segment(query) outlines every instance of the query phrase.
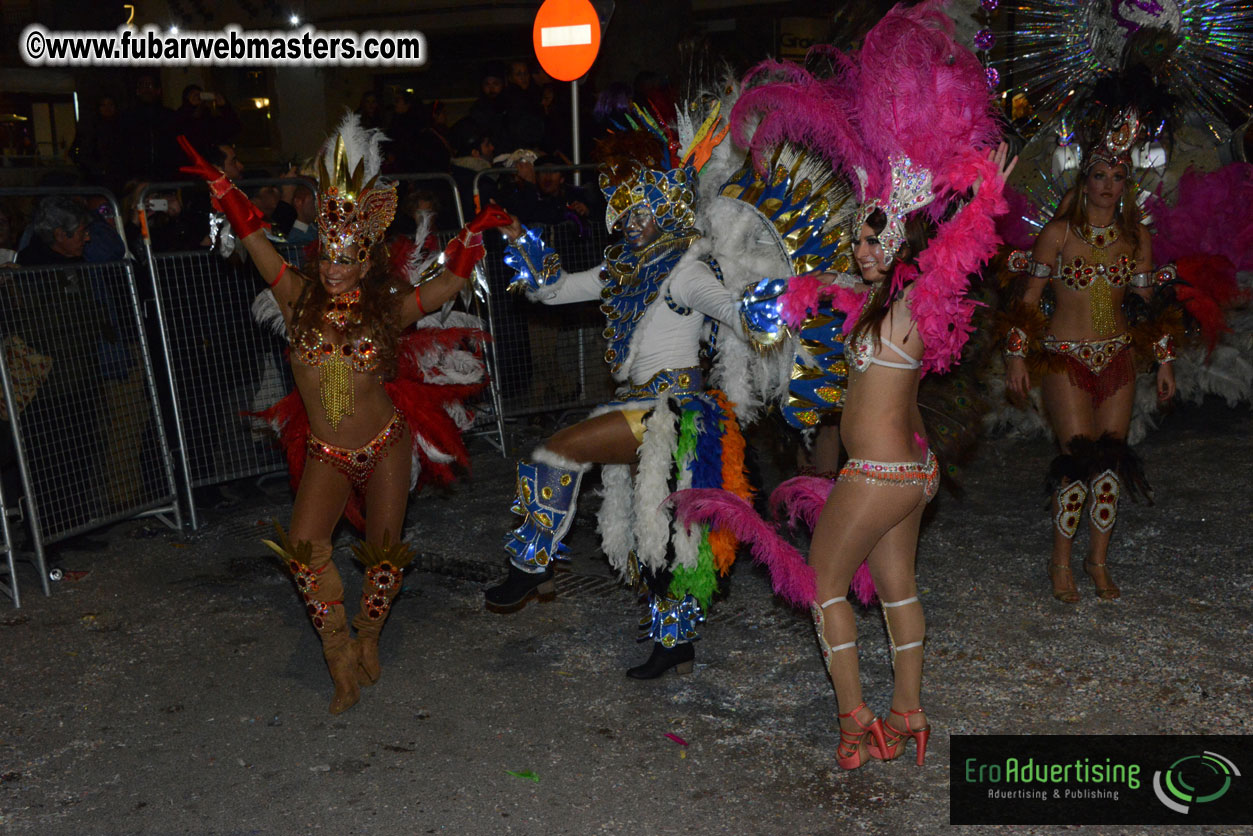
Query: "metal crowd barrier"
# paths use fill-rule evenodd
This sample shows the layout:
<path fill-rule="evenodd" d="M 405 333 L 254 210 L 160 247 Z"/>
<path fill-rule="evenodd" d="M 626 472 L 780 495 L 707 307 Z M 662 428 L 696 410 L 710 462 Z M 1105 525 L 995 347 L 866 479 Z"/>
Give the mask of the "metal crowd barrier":
<path fill-rule="evenodd" d="M 484 264 L 493 301 L 492 331 L 498 357 L 498 373 L 505 417 L 518 417 L 549 412 L 590 408 L 611 398 L 616 387 L 603 360 L 605 320 L 597 302 L 549 306 L 530 302 L 525 296 L 506 291 L 514 273 L 503 263 L 504 243 L 500 238 L 488 241 Z M 552 226 L 532 225 L 561 256 L 563 268 L 572 273 L 592 268 L 602 261 L 607 239 L 602 226 L 581 229 L 570 222 Z"/>
<path fill-rule="evenodd" d="M 263 330 L 253 322 L 251 309 L 254 298 L 265 289 L 240 244 L 228 261 L 215 250 L 154 252 L 150 234 L 144 237 L 154 315 L 162 353 L 167 404 L 191 526 L 199 527 L 194 489 L 240 479 L 286 471 L 286 462 L 270 431 L 252 414 L 272 404 L 294 388 L 283 335 Z M 476 423 L 467 433 L 486 435 L 504 452 L 503 425 L 492 358 L 486 350 L 492 379 L 488 398 L 476 412 Z M 406 182 L 451 185 L 457 220 L 463 218 L 453 179 L 445 174 L 392 175 Z M 139 205 L 146 205 L 148 193 L 204 188 L 202 183 L 189 182 L 149 184 L 139 195 Z M 280 253 L 294 266 L 302 266 L 304 245 L 277 244 Z M 240 181 L 245 190 L 260 186 L 291 185 L 290 178 Z M 316 190 L 316 183 L 299 181 Z M 454 233 L 443 234 L 445 243 Z"/>
<path fill-rule="evenodd" d="M 504 242 L 500 236 L 485 236 L 488 254 L 483 263 L 491 293 L 492 332 L 498 360 L 498 369 L 504 417 L 517 417 L 550 412 L 586 409 L 611 399 L 616 387 L 603 360 L 605 320 L 597 302 L 555 306 L 531 303 L 523 296 L 506 292 L 514 273 L 503 264 Z M 600 213 L 593 211 L 588 217 L 555 225 L 527 224 L 529 228 L 539 228 L 545 241 L 560 254 L 565 271 L 576 272 L 593 268 L 603 260 L 604 249 L 611 240 Z M 484 178 L 513 174 L 513 168 L 493 168 L 478 173 L 472 184 L 477 201 Z M 595 165 L 537 167 L 537 174 L 547 171 L 595 173 Z"/>
<path fill-rule="evenodd" d="M 0 581 L 0 593 L 10 596 L 15 608 L 21 608 L 20 591 L 17 577 L 16 554 L 10 529 L 8 508 L 5 502 L 3 487 L 0 483 L 0 539 L 0 550 L 6 559 L 2 574 L 7 577 L 7 581 Z"/>
<path fill-rule="evenodd" d="M 36 564 L 48 593 L 44 545 L 137 514 L 173 515 L 173 525 L 182 526 L 178 499 L 181 481 L 190 525 L 198 528 L 194 488 L 284 471 L 286 464 L 271 436 L 249 415 L 283 397 L 293 386 L 283 336 L 258 329 L 251 317 L 252 300 L 264 287 L 251 265 L 205 250 L 154 252 L 147 224 L 142 224 L 144 261 L 6 270 L 0 299 L 6 305 L 0 362 L 6 406 L 17 403 L 18 418 L 11 423 L 24 496 L 16 505 L 0 492 L 0 534 L 7 565 L 16 553 L 9 521 L 20 515 L 30 522 Z M 505 454 L 505 417 L 591 406 L 610 397 L 614 388 L 601 358 L 603 321 L 595 303 L 546 309 L 504 292 L 510 276 L 502 261 L 503 243 L 499 236 L 487 236 L 488 256 L 478 269 L 490 290 L 485 301 L 471 304 L 495 338 L 484 347 L 492 382 L 471 433 L 485 435 Z M 571 272 L 599 264 L 607 237 L 597 217 L 580 226 L 562 224 L 544 231 Z M 399 175 L 395 178 L 415 184 L 430 182 L 450 194 L 458 225 L 466 219 L 454 179 L 447 175 Z M 103 190 L 10 189 L 0 196 L 98 193 L 109 197 L 119 235 L 126 241 L 116 200 Z M 189 182 L 148 184 L 136 198 L 145 207 L 150 193 L 184 188 L 203 189 L 203 183 Z M 48 358 L 53 367 L 27 405 L 31 363 L 38 367 Z M 279 245 L 285 257 L 299 267 L 303 246 Z M 244 187 L 291 184 L 288 179 L 243 182 Z M 16 576 L 10 568 L 8 594 L 17 602 Z M 167 432 L 177 449 L 177 479 Z M 159 346 L 160 384 L 152 371 Z M 14 380 L 14 360 L 25 364 Z M 136 282 L 136 269 L 145 271 L 144 281 Z M 438 236 L 446 244 L 453 231 Z"/>
<path fill-rule="evenodd" d="M 228 260 L 215 249 L 154 252 L 146 224 L 143 239 L 153 312 L 162 353 L 165 394 L 191 528 L 200 527 L 194 489 L 286 470 L 286 460 L 270 434 L 249 414 L 269 406 L 290 392 L 294 382 L 285 355 L 286 341 L 281 334 L 264 331 L 253 322 L 251 307 L 257 294 L 265 289 L 241 244 Z M 139 193 L 138 205 L 146 205 L 149 193 L 204 188 L 203 183 L 187 182 L 149 184 Z M 276 244 L 281 254 L 292 264 L 300 267 L 304 245 Z M 241 181 L 242 188 L 292 184 L 290 178 Z"/>
<path fill-rule="evenodd" d="M 16 507 L 4 505 L 4 535 L 9 556 L 11 597 L 18 603 L 16 574 L 12 570 L 13 541 L 8 519 L 19 514 L 25 520 L 44 593 L 49 594 L 45 546 L 126 518 L 150 514 L 177 528 L 182 524 L 169 449 L 163 427 L 148 343 L 145 334 L 132 260 L 23 267 L 0 271 L 0 380 L 22 495 Z M 116 231 L 125 242 L 117 201 L 103 189 L 0 189 L 0 196 L 104 195 L 112 206 Z"/>

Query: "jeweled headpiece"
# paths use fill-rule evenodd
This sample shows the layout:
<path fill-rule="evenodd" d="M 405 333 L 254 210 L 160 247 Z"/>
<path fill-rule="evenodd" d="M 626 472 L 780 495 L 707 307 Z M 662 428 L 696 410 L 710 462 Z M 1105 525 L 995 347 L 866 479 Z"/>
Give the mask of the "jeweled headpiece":
<path fill-rule="evenodd" d="M 689 136 L 681 136 L 675 127 L 636 105 L 633 114 L 626 118 L 636 128 L 630 134 L 605 143 L 600 150 L 606 161 L 599 178 L 599 185 L 606 200 L 606 226 L 610 231 L 634 207 L 647 207 L 664 233 L 677 234 L 691 229 L 696 225 L 697 175 L 728 131 L 720 118 L 720 102 L 712 100 L 706 103 L 705 117 L 698 127 L 679 119 L 679 124 Z"/>
<path fill-rule="evenodd" d="M 663 232 L 678 233 L 695 227 L 695 172 L 685 168 L 666 171 L 637 167 L 624 180 L 617 170 L 600 173 L 599 184 L 607 203 L 605 221 L 608 229 L 612 230 L 619 221 L 635 207 L 646 206 L 652 213 L 658 226 Z"/>
<path fill-rule="evenodd" d="M 1082 174 L 1086 176 L 1099 161 L 1113 167 L 1124 165 L 1130 173 L 1132 166 L 1131 149 L 1139 137 L 1140 131 L 1140 121 L 1134 108 L 1129 107 L 1114 117 L 1101 139 L 1093 144 L 1092 148 L 1086 151 L 1081 168 Z"/>
<path fill-rule="evenodd" d="M 887 219 L 885 227 L 878 235 L 883 251 L 885 265 L 890 265 L 904 243 L 906 236 L 904 222 L 907 215 L 930 204 L 936 197 L 933 187 L 933 177 L 931 172 L 902 154 L 890 159 L 890 192 L 886 201 L 877 197 L 871 198 L 862 204 L 857 212 L 854 232 L 855 236 L 869 216 L 876 210 L 882 210 Z M 864 191 L 865 183 L 864 176 L 859 171 L 859 178 Z"/>
<path fill-rule="evenodd" d="M 346 116 L 319 155 L 317 170 L 320 196 L 317 223 L 322 254 L 332 260 L 351 258 L 346 251 L 355 243 L 361 247 L 354 258 L 360 262 L 366 259 L 371 248 L 382 240 L 395 215 L 397 204 L 395 183 L 380 183 L 378 179 L 381 163 L 380 145 L 387 139 L 379 129 L 362 129 L 358 114 L 352 113 Z"/>

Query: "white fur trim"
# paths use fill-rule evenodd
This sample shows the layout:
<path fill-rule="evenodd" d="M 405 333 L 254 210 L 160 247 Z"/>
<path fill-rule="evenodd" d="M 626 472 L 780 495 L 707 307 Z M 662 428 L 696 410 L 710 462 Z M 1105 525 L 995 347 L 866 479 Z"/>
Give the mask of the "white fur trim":
<path fill-rule="evenodd" d="M 669 408 L 669 398 L 663 398 L 645 421 L 645 432 L 635 479 L 634 505 L 637 554 L 641 566 L 656 570 L 666 568 L 671 513 L 661 510 L 662 504 L 671 492 L 669 480 L 673 467 L 673 453 L 677 440 L 677 417 Z"/>
<path fill-rule="evenodd" d="M 432 461 L 440 463 L 450 463 L 455 461 L 455 457 L 441 450 L 435 446 L 419 433 L 414 433 L 414 442 Z"/>
<path fill-rule="evenodd" d="M 701 216 L 702 227 L 714 231 L 712 237 L 697 243 L 692 252 L 697 258 L 707 253 L 717 259 L 727 289 L 738 298 L 751 286 L 763 278 L 791 276 L 791 265 L 777 243 L 777 234 L 754 208 L 738 200 L 716 197 L 705 203 Z M 798 345 L 795 337 L 767 352 L 759 352 L 733 331 L 724 327 L 719 329 L 718 346 L 710 376 L 710 384 L 726 393 L 740 422 L 753 421 L 767 404 L 781 400 L 786 394 L 790 379 L 791 364 Z"/>
<path fill-rule="evenodd" d="M 601 539 L 602 548 L 611 566 L 623 581 L 630 581 L 628 567 L 630 553 L 635 547 L 635 541 L 633 521 L 632 483 L 629 465 L 606 465 L 601 468 L 602 489 L 598 492 L 602 499 L 598 515 L 598 529 Z"/>
<path fill-rule="evenodd" d="M 675 564 L 688 569 L 696 568 L 699 558 L 699 545 L 705 530 L 705 526 L 696 526 L 690 531 L 676 519 L 674 521 L 672 512 L 657 509 L 653 512 L 659 514 L 664 513 L 671 518 L 671 543 L 674 550 Z M 678 466 L 675 491 L 691 488 L 692 474 L 688 466 L 693 457 L 685 456 Z M 697 421 L 702 420 L 698 415 Z"/>
<path fill-rule="evenodd" d="M 552 451 L 541 445 L 533 450 L 530 457 L 531 462 L 546 465 L 550 467 L 582 473 L 587 473 L 594 465 L 590 463 L 581 463 L 564 457 Z"/>
<path fill-rule="evenodd" d="M 445 318 L 440 312 L 431 313 L 417 321 L 415 328 L 466 328 L 482 330 L 484 326 L 481 318 L 463 311 L 451 310 Z"/>

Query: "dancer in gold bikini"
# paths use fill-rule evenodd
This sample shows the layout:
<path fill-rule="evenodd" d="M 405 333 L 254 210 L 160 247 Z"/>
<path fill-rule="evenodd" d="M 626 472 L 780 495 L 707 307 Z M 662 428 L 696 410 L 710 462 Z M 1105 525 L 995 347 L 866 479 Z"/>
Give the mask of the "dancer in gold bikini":
<path fill-rule="evenodd" d="M 1128 291 L 1149 298 L 1159 278 L 1153 272 L 1150 234 L 1127 187 L 1132 167 L 1129 152 L 1139 132 L 1135 113 L 1126 111 L 1085 155 L 1078 184 L 1055 218 L 1042 229 L 1031 254 L 1014 253 L 1009 267 L 1029 273 L 1029 283 L 1020 303 L 1010 312 L 1006 346 L 1006 382 L 1008 390 L 1025 397 L 1033 376 L 1040 380 L 1047 416 L 1062 449 L 1049 470 L 1053 520 L 1053 548 L 1048 570 L 1056 599 L 1072 604 L 1080 599 L 1071 567 L 1071 545 L 1089 500 L 1090 551 L 1083 565 L 1101 599 L 1115 599 L 1121 594 L 1105 563 L 1121 495 L 1146 488 L 1139 462 L 1125 441 L 1132 413 L 1136 375 L 1133 332 L 1122 309 Z M 1174 337 L 1150 326 L 1143 348 L 1147 358 L 1157 362 L 1157 395 L 1164 402 L 1174 396 Z M 1047 320 L 1037 307 L 1046 288 L 1052 285 L 1056 308 Z"/>
<path fill-rule="evenodd" d="M 208 180 L 216 208 L 224 212 L 271 291 L 292 344 L 291 363 L 297 390 L 264 414 L 278 424 L 297 488 L 289 535 L 279 530 L 278 543 L 267 542 L 290 568 L 321 641 L 335 689 L 329 712 L 339 714 L 359 701 L 359 686 L 373 684 L 379 678 L 378 638 L 413 552 L 401 539 L 414 464 L 421 480 L 451 478 L 450 464 L 467 458 L 456 420 L 461 401 L 481 388 L 480 380 L 451 380 L 446 369 L 438 375 L 420 365 L 429 351 L 467 337 L 466 330 L 425 328 L 401 335 L 403 331 L 459 293 L 483 252 L 481 231 L 510 221 L 496 206 L 481 213 L 450 243 L 442 261 L 420 271 L 416 289 L 404 270 L 394 270 L 383 236 L 396 213 L 396 186 L 377 179 L 382 133 L 362 129 L 355 114 L 348 116 L 319 155 L 319 257 L 301 273 L 289 265 L 264 236 L 261 213 L 181 136 L 179 140 L 194 164 L 182 170 Z M 340 576 L 332 560 L 332 531 L 344 515 L 365 532 L 365 541 L 353 549 L 367 570 L 359 615 L 352 620 L 357 636 L 349 634 Z"/>

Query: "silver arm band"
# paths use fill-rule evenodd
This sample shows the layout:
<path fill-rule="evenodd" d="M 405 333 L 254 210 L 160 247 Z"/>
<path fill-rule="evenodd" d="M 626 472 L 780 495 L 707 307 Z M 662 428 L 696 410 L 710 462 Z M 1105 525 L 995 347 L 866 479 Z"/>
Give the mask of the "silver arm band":
<path fill-rule="evenodd" d="M 1053 270 L 1051 266 L 1036 261 L 1032 253 L 1026 250 L 1013 250 L 1007 258 L 1006 265 L 1011 272 L 1026 273 L 1031 277 L 1040 278 L 1051 277 Z"/>
<path fill-rule="evenodd" d="M 1031 276 L 1037 278 L 1045 278 L 1050 277 L 1053 273 L 1053 266 L 1031 259 L 1028 272 Z"/>

